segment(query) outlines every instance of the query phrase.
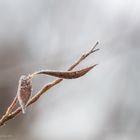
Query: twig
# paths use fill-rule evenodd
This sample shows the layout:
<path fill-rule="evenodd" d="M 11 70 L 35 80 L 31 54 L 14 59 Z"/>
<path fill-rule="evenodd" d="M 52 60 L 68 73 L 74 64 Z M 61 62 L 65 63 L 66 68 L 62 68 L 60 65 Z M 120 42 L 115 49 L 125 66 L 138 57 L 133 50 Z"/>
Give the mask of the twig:
<path fill-rule="evenodd" d="M 8 108 L 6 112 L 6 116 L 8 116 L 12 111 L 15 107 L 17 103 L 17 95 L 16 95 L 13 101 L 9 107 Z"/>
<path fill-rule="evenodd" d="M 5 114 L 5 116 L 4 114 L 0 120 L 0 126 L 3 126 L 5 122 L 6 122 L 11 119 L 15 118 L 22 110 L 21 107 L 19 107 L 14 111 L 12 113 L 12 111 L 14 108 L 17 102 L 17 94 L 16 96 L 11 104 L 8 108 Z M 61 82 L 63 79 L 61 78 L 59 78 L 57 79 L 52 82 L 47 84 L 32 97 L 26 105 L 27 108 L 29 106 L 38 100 L 42 94 L 43 94 L 48 90 L 53 87 L 57 84 Z M 78 65 L 91 54 L 99 50 L 100 49 L 96 49 L 96 47 L 98 44 L 98 42 L 97 42 L 90 51 L 84 54 L 73 64 L 69 67 L 67 71 L 71 71 L 72 70 Z M 95 63 L 94 67 L 96 65 Z"/>

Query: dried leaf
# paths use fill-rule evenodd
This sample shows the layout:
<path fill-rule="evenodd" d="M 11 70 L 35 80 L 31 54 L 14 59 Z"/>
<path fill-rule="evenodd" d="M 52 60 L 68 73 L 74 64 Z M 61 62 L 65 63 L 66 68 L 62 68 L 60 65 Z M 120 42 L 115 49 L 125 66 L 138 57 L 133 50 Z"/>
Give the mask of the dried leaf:
<path fill-rule="evenodd" d="M 34 73 L 37 74 L 43 74 L 52 76 L 65 79 L 73 79 L 78 78 L 84 75 L 97 65 L 97 64 L 94 65 L 77 71 L 61 71 L 47 70 L 42 70 L 38 72 Z"/>
<path fill-rule="evenodd" d="M 20 78 L 18 88 L 17 94 L 19 103 L 22 109 L 22 112 L 25 113 L 26 107 L 26 105 L 29 100 L 31 96 L 32 90 L 32 86 L 31 77 L 29 76 L 22 75 Z"/>

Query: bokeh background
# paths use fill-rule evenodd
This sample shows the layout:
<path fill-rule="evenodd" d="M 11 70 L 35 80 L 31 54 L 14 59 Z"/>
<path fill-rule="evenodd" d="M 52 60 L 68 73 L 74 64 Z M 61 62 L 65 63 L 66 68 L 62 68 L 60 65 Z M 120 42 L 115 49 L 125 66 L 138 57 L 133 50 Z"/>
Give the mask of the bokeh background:
<path fill-rule="evenodd" d="M 99 64 L 95 69 L 82 78 L 74 80 L 66 80 L 49 91 L 44 95 L 31 107 L 29 107 L 25 115 L 20 114 L 17 118 L 8 122 L 5 126 L 0 129 L 0 140 L 8 139 L 13 140 L 23 139 L 32 140 L 39 139 L 44 140 L 139 140 L 140 138 L 140 79 L 140 2 L 137 0 L 52 0 L 0 0 L 0 115 L 2 115 L 16 94 L 19 77 L 23 74 L 28 74 L 41 69 L 47 69 L 64 70 L 78 58 L 83 52 L 87 51 L 98 41 L 100 42 L 99 47 L 101 50 L 84 61 L 77 69 L 85 67 L 95 63 Z M 41 76 L 36 78 L 33 82 L 34 86 L 34 93 L 40 89 L 44 84 L 53 80 L 54 78 Z"/>

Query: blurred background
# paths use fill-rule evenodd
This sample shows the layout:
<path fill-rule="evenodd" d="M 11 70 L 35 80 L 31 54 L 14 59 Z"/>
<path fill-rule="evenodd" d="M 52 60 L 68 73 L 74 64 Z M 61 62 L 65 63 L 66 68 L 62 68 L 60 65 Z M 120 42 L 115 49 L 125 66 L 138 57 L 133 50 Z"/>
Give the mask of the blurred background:
<path fill-rule="evenodd" d="M 20 114 L 17 118 L 6 123 L 6 125 L 0 129 L 0 140 L 8 139 L 13 140 L 23 139 L 32 140 L 38 139 L 43 140 L 120 140 L 140 140 L 140 93 L 140 73 L 140 46 L 140 2 L 137 0 L 77 0 L 36 0 L 0 0 L 0 89 L 0 116 L 4 113 L 16 94 L 19 79 L 20 75 L 32 73 L 37 70 L 46 69 L 65 70 L 71 64 L 80 57 L 80 55 L 87 51 L 98 41 L 101 43 L 98 46 L 101 50 L 88 58 L 75 69 L 80 69 L 95 63 L 99 64 L 96 68 L 83 77 L 75 80 L 66 80 L 49 91 L 40 98 L 36 103 L 29 107 L 25 115 Z M 33 94 L 40 89 L 44 84 L 53 80 L 52 77 L 41 76 L 35 78 L 33 82 Z"/>

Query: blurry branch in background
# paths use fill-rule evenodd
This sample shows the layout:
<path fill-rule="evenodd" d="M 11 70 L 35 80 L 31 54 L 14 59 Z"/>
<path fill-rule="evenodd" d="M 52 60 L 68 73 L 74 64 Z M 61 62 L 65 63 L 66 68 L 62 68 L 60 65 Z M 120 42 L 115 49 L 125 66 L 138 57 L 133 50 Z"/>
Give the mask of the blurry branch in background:
<path fill-rule="evenodd" d="M 17 95 L 16 95 L 11 104 L 8 108 L 6 112 L 2 117 L 0 120 L 0 126 L 2 126 L 6 123 L 5 122 L 16 117 L 21 111 L 24 113 L 25 113 L 27 107 L 29 106 L 38 100 L 42 94 L 43 94 L 48 90 L 54 86 L 59 83 L 64 79 L 73 79 L 78 78 L 84 75 L 89 72 L 92 68 L 93 68 L 98 64 L 95 64 L 89 67 L 87 67 L 81 70 L 77 71 L 71 71 L 78 65 L 91 54 L 99 50 L 100 49 L 96 49 L 97 44 L 98 46 L 98 41 L 94 46 L 89 52 L 85 53 L 73 64 L 69 67 L 67 71 L 63 72 L 64 71 L 58 71 L 44 70 L 37 72 L 34 73 L 27 76 L 24 76 L 26 75 L 20 77 L 18 89 Z M 54 76 L 59 78 L 57 79 L 52 82 L 47 84 L 32 97 L 31 98 L 32 86 L 32 78 L 35 78 L 33 77 L 39 74 L 42 74 Z M 18 101 L 19 101 L 20 107 L 18 107 L 14 110 Z"/>

